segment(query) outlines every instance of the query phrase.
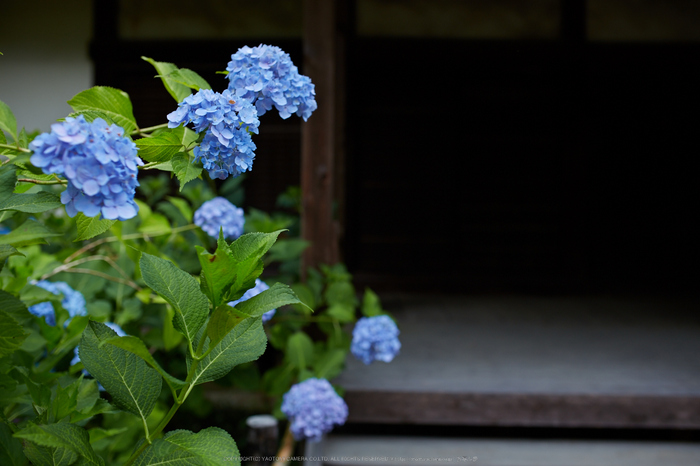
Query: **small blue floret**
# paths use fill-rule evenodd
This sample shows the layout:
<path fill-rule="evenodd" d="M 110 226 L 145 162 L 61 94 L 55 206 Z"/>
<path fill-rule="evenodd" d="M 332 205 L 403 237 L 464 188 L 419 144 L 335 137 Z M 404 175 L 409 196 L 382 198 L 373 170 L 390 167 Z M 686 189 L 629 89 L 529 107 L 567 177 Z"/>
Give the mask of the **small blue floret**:
<path fill-rule="evenodd" d="M 291 422 L 290 429 L 295 439 L 300 440 L 307 439 L 313 442 L 319 441 L 323 434 L 330 432 L 335 425 L 343 425 L 347 419 L 348 411 L 346 403 L 335 391 L 329 382 L 324 379 L 311 378 L 293 386 L 283 397 L 281 410 Z"/>
<path fill-rule="evenodd" d="M 56 282 L 41 280 L 34 284 L 56 295 L 63 294 L 63 299 L 60 304 L 68 311 L 70 317 L 66 320 L 65 325 L 67 325 L 73 317 L 87 315 L 86 303 L 85 299 L 81 293 L 71 288 L 67 283 L 58 281 Z M 47 324 L 54 326 L 56 325 L 55 315 L 53 305 L 49 302 L 42 302 L 28 308 L 29 312 L 39 317 L 44 317 Z"/>
<path fill-rule="evenodd" d="M 195 211 L 194 218 L 194 223 L 199 226 L 208 234 L 215 239 L 219 237 L 220 228 L 223 227 L 223 234 L 226 239 L 236 239 L 242 234 L 245 221 L 243 209 L 237 207 L 226 199 L 222 197 L 217 197 L 203 203 L 200 208 Z"/>
<path fill-rule="evenodd" d="M 387 362 L 391 362 L 401 348 L 401 344 L 398 338 L 399 331 L 395 323 L 389 316 L 383 315 L 371 317 L 364 317 L 358 320 L 353 331 L 353 337 L 351 345 L 351 352 L 360 360 L 365 364 L 369 364 L 376 360 Z"/>

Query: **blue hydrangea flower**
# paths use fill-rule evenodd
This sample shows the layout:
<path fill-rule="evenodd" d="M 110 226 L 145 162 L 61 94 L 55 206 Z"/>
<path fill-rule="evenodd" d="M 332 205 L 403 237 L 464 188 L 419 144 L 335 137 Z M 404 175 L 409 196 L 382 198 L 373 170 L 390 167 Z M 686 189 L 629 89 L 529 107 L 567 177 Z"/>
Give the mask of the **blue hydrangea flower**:
<path fill-rule="evenodd" d="M 237 97 L 227 89 L 220 94 L 209 89 L 203 89 L 187 97 L 178 104 L 178 108 L 167 116 L 169 128 L 175 128 L 182 124 L 191 124 L 197 133 L 205 132 L 205 137 L 201 144 L 194 149 L 195 161 L 202 159 L 204 167 L 212 178 L 226 179 L 229 175 L 234 177 L 252 169 L 255 146 L 250 135 L 258 132 L 259 121 L 255 107 L 248 101 Z"/>
<path fill-rule="evenodd" d="M 237 238 L 242 234 L 245 221 L 243 209 L 237 207 L 226 199 L 222 197 L 215 197 L 215 198 L 205 202 L 195 211 L 194 218 L 194 223 L 212 237 L 218 240 L 220 227 L 223 227 L 224 238 L 231 239 Z"/>
<path fill-rule="evenodd" d="M 259 279 L 256 279 L 254 287 L 246 291 L 240 299 L 227 303 L 233 307 L 240 302 L 245 301 L 259 294 L 264 291 L 269 289 L 269 287 L 266 283 Z M 276 312 L 276 309 L 272 309 L 262 315 L 262 322 L 264 323 L 268 321 L 273 317 Z"/>
<path fill-rule="evenodd" d="M 50 133 L 44 133 L 35 138 L 29 147 L 33 152 L 30 161 L 46 174 L 56 174 L 65 176 L 68 181 L 67 189 L 61 194 L 61 202 L 65 204 L 68 215 L 73 218 L 80 211 L 90 218 L 100 214 L 102 218 L 125 220 L 132 218 L 138 213 L 138 207 L 134 201 L 135 188 L 139 185 L 137 180 L 138 166 L 144 164 L 137 154 L 138 148 L 132 140 L 124 134 L 124 129 L 114 124 L 108 125 L 102 118 L 97 118 L 91 123 L 86 121 L 82 114 L 77 117 L 67 117 L 64 122 L 53 124 Z"/>
<path fill-rule="evenodd" d="M 369 364 L 376 360 L 387 362 L 391 362 L 401 348 L 401 344 L 398 338 L 399 331 L 395 323 L 389 316 L 383 315 L 371 317 L 363 317 L 358 320 L 353 331 L 353 337 L 351 345 L 351 352 L 360 360 L 365 364 Z"/>
<path fill-rule="evenodd" d="M 299 74 L 298 69 L 292 62 L 290 56 L 278 47 L 261 44 L 252 48 L 247 46 L 240 48 L 236 53 L 232 55 L 227 67 L 229 83 L 229 89 L 240 99 L 244 99 L 254 104 L 260 116 L 275 107 L 284 120 L 293 114 L 300 116 L 306 121 L 317 107 L 315 99 L 315 87 L 307 76 Z"/>
<path fill-rule="evenodd" d="M 10 229 L 2 225 L 0 225 L 0 235 L 5 235 L 9 233 L 10 233 Z"/>
<path fill-rule="evenodd" d="M 334 425 L 343 425 L 348 415 L 348 409 L 346 403 L 335 391 L 329 382 L 324 379 L 311 378 L 296 384 L 284 395 L 281 410 L 291 422 L 290 429 L 296 440 L 307 439 L 314 442 L 319 441 L 323 434 L 330 432 Z"/>
<path fill-rule="evenodd" d="M 60 304 L 68 311 L 70 317 L 65 323 L 66 326 L 74 316 L 87 316 L 86 301 L 81 293 L 71 288 L 67 283 L 58 281 L 56 282 L 41 280 L 34 284 L 56 295 L 63 294 L 63 299 Z M 51 302 L 42 302 L 28 308 L 29 312 L 39 317 L 44 317 L 47 324 L 52 326 L 56 326 L 55 312 Z"/>
<path fill-rule="evenodd" d="M 126 332 L 118 325 L 115 323 L 109 322 L 103 323 L 116 332 L 117 335 L 121 337 L 123 336 L 127 336 Z M 74 356 L 70 363 L 71 366 L 76 364 L 81 361 L 79 354 L 79 346 L 74 347 Z M 98 383 L 98 387 L 100 391 L 105 391 L 104 387 Z M 90 374 L 83 368 L 83 374 L 89 376 Z"/>

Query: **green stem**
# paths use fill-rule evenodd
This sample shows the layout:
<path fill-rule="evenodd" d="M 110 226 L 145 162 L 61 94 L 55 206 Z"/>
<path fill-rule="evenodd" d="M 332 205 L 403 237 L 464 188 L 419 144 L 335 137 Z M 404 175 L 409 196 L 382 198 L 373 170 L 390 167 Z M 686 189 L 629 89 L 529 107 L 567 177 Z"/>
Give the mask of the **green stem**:
<path fill-rule="evenodd" d="M 28 153 L 32 153 L 32 151 L 28 149 L 17 146 L 6 144 L 4 144 L 0 143 L 0 148 L 5 148 L 14 150 L 19 152 Z"/>
<path fill-rule="evenodd" d="M 64 185 L 68 184 L 66 180 L 40 180 L 28 178 L 20 178 L 16 180 L 19 182 L 27 182 L 39 185 L 54 185 L 59 184 Z"/>
<path fill-rule="evenodd" d="M 122 236 L 121 238 L 115 236 L 101 239 L 92 242 L 86 245 L 72 254 L 64 260 L 64 263 L 68 263 L 83 253 L 100 245 L 105 243 L 118 241 L 121 240 L 140 239 L 148 237 L 153 237 L 171 234 L 175 234 L 180 232 L 198 228 L 198 225 L 190 224 L 180 227 L 174 228 L 171 230 L 153 233 L 136 233 Z"/>
<path fill-rule="evenodd" d="M 137 128 L 136 130 L 132 131 L 131 135 L 145 135 L 145 133 L 150 133 L 156 130 L 168 127 L 168 123 L 163 123 L 165 124 L 156 125 L 151 127 L 143 128 Z"/>

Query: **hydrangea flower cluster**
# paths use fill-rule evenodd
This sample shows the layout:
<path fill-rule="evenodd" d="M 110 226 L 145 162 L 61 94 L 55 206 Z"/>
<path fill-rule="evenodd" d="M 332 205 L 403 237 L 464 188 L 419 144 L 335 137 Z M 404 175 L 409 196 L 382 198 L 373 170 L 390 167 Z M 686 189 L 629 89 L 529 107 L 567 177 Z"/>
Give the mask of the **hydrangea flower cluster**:
<path fill-rule="evenodd" d="M 215 197 L 215 198 L 205 202 L 195 211 L 194 218 L 194 223 L 201 228 L 213 238 L 218 239 L 220 228 L 223 227 L 223 234 L 226 239 L 236 239 L 242 234 L 245 221 L 243 209 L 237 207 L 226 199 L 222 197 Z"/>
<path fill-rule="evenodd" d="M 346 403 L 334 390 L 330 383 L 324 379 L 311 378 L 296 384 L 284 395 L 281 410 L 291 422 L 290 429 L 296 440 L 308 439 L 314 442 L 319 441 L 323 434 L 330 432 L 334 425 L 343 425 L 348 415 L 348 409 Z"/>
<path fill-rule="evenodd" d="M 391 362 L 401 348 L 401 344 L 398 338 L 399 331 L 393 320 L 388 315 L 380 315 L 371 317 L 364 317 L 358 320 L 353 331 L 353 337 L 351 345 L 351 352 L 360 360 L 365 364 L 369 364 L 376 360 L 387 362 Z"/>
<path fill-rule="evenodd" d="M 127 336 L 127 334 L 120 326 L 115 323 L 109 322 L 105 322 L 104 324 L 116 332 L 119 337 Z M 79 346 L 74 347 L 74 356 L 70 363 L 71 366 L 76 364 L 81 361 L 79 353 Z M 98 387 L 100 391 L 105 391 L 104 387 L 98 383 Z M 87 370 L 83 369 L 83 374 L 90 376 Z"/>
<path fill-rule="evenodd" d="M 203 141 L 194 149 L 195 161 L 201 159 L 204 167 L 212 178 L 226 179 L 230 174 L 235 177 L 246 171 L 251 170 L 256 147 L 251 138 L 251 133 L 258 133 L 259 120 L 255 107 L 249 102 L 236 96 L 228 90 L 218 93 L 208 89 L 202 89 L 195 94 L 188 96 L 178 104 L 178 108 L 167 116 L 169 128 L 175 128 L 182 124 L 192 124 L 195 131 L 199 133 L 206 131 Z"/>
<path fill-rule="evenodd" d="M 234 308 L 236 304 L 245 301 L 259 294 L 264 291 L 269 289 L 269 287 L 266 283 L 259 279 L 256 279 L 254 287 L 246 291 L 240 299 L 227 303 Z M 273 317 L 276 312 L 276 309 L 272 309 L 262 315 L 262 322 L 264 323 L 268 321 Z"/>
<path fill-rule="evenodd" d="M 30 159 L 32 164 L 42 169 L 45 174 L 54 174 L 63 175 L 68 181 L 67 189 L 61 194 L 61 202 L 65 204 L 68 215 L 73 218 L 80 211 L 90 218 L 100 214 L 103 218 L 125 220 L 132 218 L 138 213 L 138 207 L 134 201 L 135 188 L 139 185 L 137 180 L 138 166 L 144 164 L 137 154 L 137 147 L 131 139 L 124 135 L 124 130 L 115 124 L 109 125 L 101 118 L 97 118 L 91 123 L 86 121 L 83 115 L 75 117 L 67 117 L 63 122 L 52 124 L 50 133 L 44 133 L 35 138 L 28 147 L 34 152 Z"/>
<path fill-rule="evenodd" d="M 281 118 L 285 119 L 296 113 L 306 121 L 317 107 L 315 99 L 315 87 L 307 76 L 299 74 L 298 69 L 292 62 L 290 56 L 278 47 L 262 44 L 252 48 L 247 46 L 240 48 L 233 56 L 227 67 L 229 83 L 229 90 L 235 92 L 236 96 L 255 104 L 259 116 L 275 107 L 278 111 Z"/>
<path fill-rule="evenodd" d="M 63 298 L 61 304 L 68 312 L 70 317 L 65 323 L 66 326 L 74 316 L 87 316 L 86 301 L 81 292 L 72 289 L 66 282 L 53 282 L 42 280 L 34 284 L 56 295 L 63 294 Z M 29 307 L 28 311 L 38 317 L 44 317 L 47 324 L 52 326 L 56 326 L 56 319 L 53 305 L 49 302 L 43 302 Z"/>
<path fill-rule="evenodd" d="M 0 235 L 4 235 L 10 233 L 10 229 L 2 225 L 0 225 Z"/>

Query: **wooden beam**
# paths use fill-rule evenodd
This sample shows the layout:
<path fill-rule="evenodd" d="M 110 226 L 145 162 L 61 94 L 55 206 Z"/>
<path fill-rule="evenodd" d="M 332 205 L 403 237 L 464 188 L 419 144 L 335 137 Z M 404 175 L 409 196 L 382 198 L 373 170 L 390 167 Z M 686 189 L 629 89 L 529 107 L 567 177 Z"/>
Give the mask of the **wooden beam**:
<path fill-rule="evenodd" d="M 334 1 L 322 0 L 304 0 L 304 33 L 303 37 L 304 73 L 311 78 L 315 86 L 318 108 L 307 122 L 302 123 L 301 176 L 302 201 L 301 236 L 313 244 L 302 255 L 302 275 L 309 268 L 323 263 L 332 264 L 339 261 L 338 230 L 333 214 L 335 189 L 336 155 L 338 148 L 338 133 L 337 70 L 340 59 L 337 37 L 338 4 Z"/>

